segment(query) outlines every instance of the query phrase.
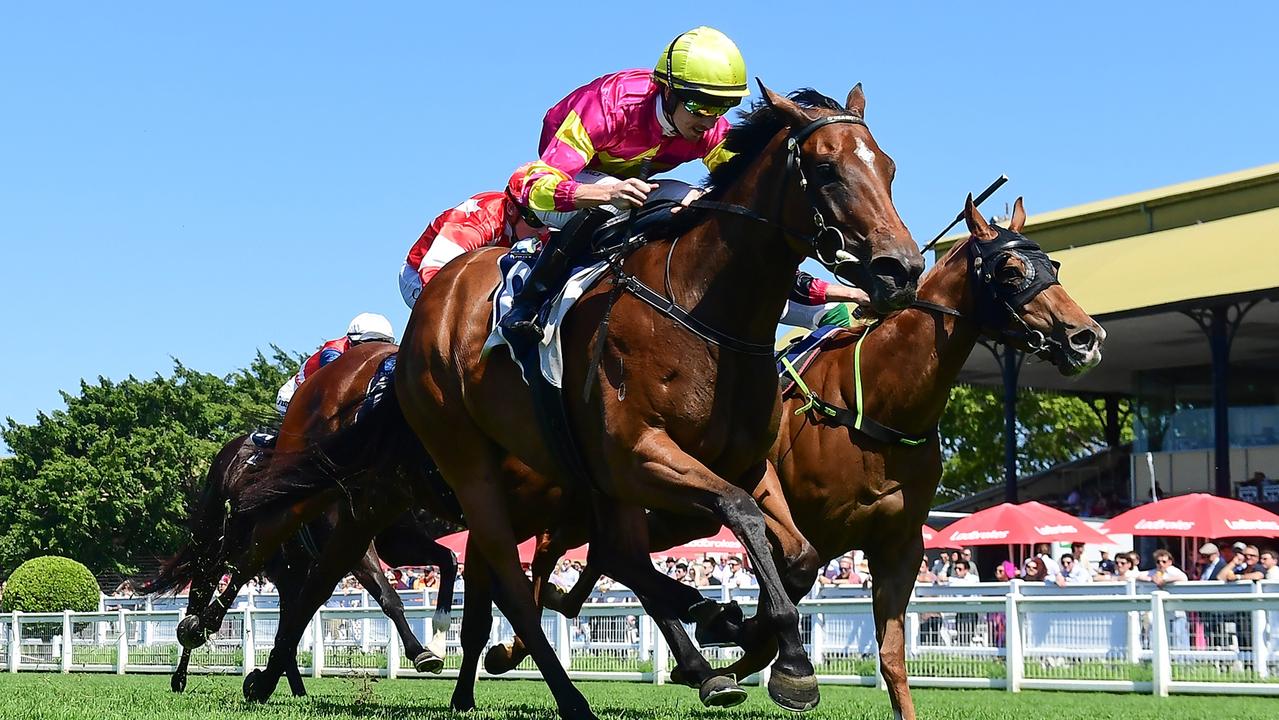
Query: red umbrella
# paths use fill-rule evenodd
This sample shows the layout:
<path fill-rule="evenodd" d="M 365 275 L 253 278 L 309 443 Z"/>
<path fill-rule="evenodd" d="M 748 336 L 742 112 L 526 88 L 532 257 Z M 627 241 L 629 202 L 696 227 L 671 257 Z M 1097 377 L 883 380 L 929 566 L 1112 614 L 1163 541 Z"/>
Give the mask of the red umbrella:
<path fill-rule="evenodd" d="M 923 538 L 926 545 L 933 540 L 939 531 L 936 530 L 924 524 L 921 529 Z"/>
<path fill-rule="evenodd" d="M 930 549 L 985 545 L 1016 545 L 1063 541 L 1109 544 L 1109 538 L 1068 514 L 1037 502 L 1033 501 L 1015 505 L 1007 503 L 980 511 L 953 523 L 937 533 L 931 541 L 926 541 L 926 547 Z"/>
<path fill-rule="evenodd" d="M 652 553 L 655 557 L 671 557 L 694 558 L 709 553 L 742 555 L 746 551 L 728 527 L 723 527 L 714 535 L 709 537 L 691 541 L 664 551 Z"/>
<path fill-rule="evenodd" d="M 452 550 L 457 556 L 459 562 L 466 562 L 466 547 L 469 531 L 465 530 L 460 532 L 451 534 L 437 539 L 438 543 Z M 536 549 L 537 538 L 533 537 L 521 543 L 517 547 L 520 562 L 526 564 L 531 563 Z"/>
<path fill-rule="evenodd" d="M 1161 500 L 1136 507 L 1105 522 L 1103 530 L 1109 533 L 1125 533 L 1134 535 L 1214 538 L 1250 536 L 1279 537 L 1279 516 L 1260 507 L 1236 500 L 1202 493 L 1195 493 Z"/>

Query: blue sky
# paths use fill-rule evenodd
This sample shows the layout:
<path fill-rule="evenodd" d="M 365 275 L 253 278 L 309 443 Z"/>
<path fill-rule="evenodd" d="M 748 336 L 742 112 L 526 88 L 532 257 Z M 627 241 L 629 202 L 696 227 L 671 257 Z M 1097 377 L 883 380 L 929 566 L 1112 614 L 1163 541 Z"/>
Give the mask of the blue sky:
<path fill-rule="evenodd" d="M 272 343 L 302 351 L 339 334 L 358 311 L 381 311 L 399 328 L 407 317 L 395 279 L 409 245 L 436 214 L 477 191 L 498 188 L 516 165 L 534 156 L 542 113 L 565 93 L 607 71 L 652 64 L 671 37 L 701 23 L 718 27 L 740 44 L 751 72 L 779 91 L 810 85 L 840 99 L 856 81 L 865 83 L 870 127 L 898 165 L 895 202 L 918 239 L 928 239 L 958 211 L 963 197 L 1005 171 L 1013 180 L 986 208 L 993 212 L 1023 193 L 1032 213 L 1275 161 L 1279 116 L 1273 34 L 1279 18 L 1275 5 L 1070 4 L 841 3 L 601 4 L 587 14 L 579 3 L 47 3 L 9 3 L 0 16 L 0 305 L 8 335 L 0 356 L 0 414 L 23 422 L 62 406 L 58 390 L 76 388 L 80 379 L 168 373 L 174 356 L 195 369 L 228 373 Z"/>

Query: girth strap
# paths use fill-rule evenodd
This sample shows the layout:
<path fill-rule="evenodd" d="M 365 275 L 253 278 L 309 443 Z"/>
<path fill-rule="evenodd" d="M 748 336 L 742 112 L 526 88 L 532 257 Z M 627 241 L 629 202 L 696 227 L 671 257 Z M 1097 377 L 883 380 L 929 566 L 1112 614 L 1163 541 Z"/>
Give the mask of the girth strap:
<path fill-rule="evenodd" d="M 674 320 L 691 332 L 706 341 L 743 354 L 773 357 L 775 347 L 770 343 L 752 343 L 732 337 L 698 320 L 673 301 L 656 292 L 634 276 L 629 274 L 620 274 L 614 281 L 621 284 L 624 289 L 662 314 Z"/>

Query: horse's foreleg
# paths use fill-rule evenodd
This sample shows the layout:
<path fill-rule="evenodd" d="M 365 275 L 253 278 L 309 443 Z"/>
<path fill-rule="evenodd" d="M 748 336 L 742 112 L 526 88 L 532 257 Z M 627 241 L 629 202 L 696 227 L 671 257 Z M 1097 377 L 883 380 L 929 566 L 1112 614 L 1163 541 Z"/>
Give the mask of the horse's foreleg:
<path fill-rule="evenodd" d="M 923 553 L 922 538 L 917 532 L 901 544 L 883 549 L 868 557 L 873 574 L 872 599 L 881 670 L 897 720 L 914 720 L 916 716 L 908 681 L 905 653 L 905 614 Z"/>
<path fill-rule="evenodd" d="M 560 591 L 550 583 L 549 577 L 557 561 L 566 549 L 562 544 L 556 541 L 555 533 L 545 530 L 539 536 L 530 570 L 534 601 L 541 608 L 549 595 Z M 513 669 L 528 656 L 528 649 L 517 634 L 509 645 L 501 643 L 493 645 L 486 654 L 484 660 L 485 671 L 493 675 L 502 674 Z"/>
<path fill-rule="evenodd" d="M 185 690 L 187 683 L 188 667 L 191 654 L 191 650 L 187 648 L 183 648 L 179 662 L 175 671 L 171 677 L 171 690 L 176 693 L 180 693 Z"/>
<path fill-rule="evenodd" d="M 769 680 L 769 696 L 781 706 L 794 711 L 806 711 L 816 706 L 820 697 L 814 672 L 799 635 L 799 612 L 786 591 L 769 543 L 764 515 L 750 493 L 726 481 L 680 448 L 665 434 L 655 432 L 643 436 L 630 451 L 635 456 L 625 464 L 634 470 L 612 480 L 611 485 L 623 500 L 646 507 L 703 517 L 712 515 L 732 531 L 745 548 L 756 570 L 761 590 L 759 610 L 779 639 L 779 655 Z M 743 478 L 753 488 L 772 470 L 767 462 L 762 461 Z"/>
<path fill-rule="evenodd" d="M 450 549 L 433 540 L 426 545 L 424 560 L 429 564 L 435 565 L 439 568 L 440 582 L 436 595 L 436 607 L 432 617 L 432 636 L 426 647 L 442 660 L 447 654 L 447 635 L 452 625 L 452 610 L 454 589 L 458 572 L 456 559 Z"/>

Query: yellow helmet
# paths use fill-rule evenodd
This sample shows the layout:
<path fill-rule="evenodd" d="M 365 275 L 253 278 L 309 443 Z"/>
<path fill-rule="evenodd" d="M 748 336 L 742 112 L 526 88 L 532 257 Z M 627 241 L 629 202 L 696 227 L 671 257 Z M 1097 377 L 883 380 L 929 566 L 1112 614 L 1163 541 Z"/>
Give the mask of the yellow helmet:
<path fill-rule="evenodd" d="M 720 31 L 706 26 L 700 26 L 677 36 L 663 52 L 653 72 L 654 80 L 681 94 L 721 100 L 723 105 L 735 105 L 751 93 L 748 89 L 745 62 L 736 45 Z"/>

